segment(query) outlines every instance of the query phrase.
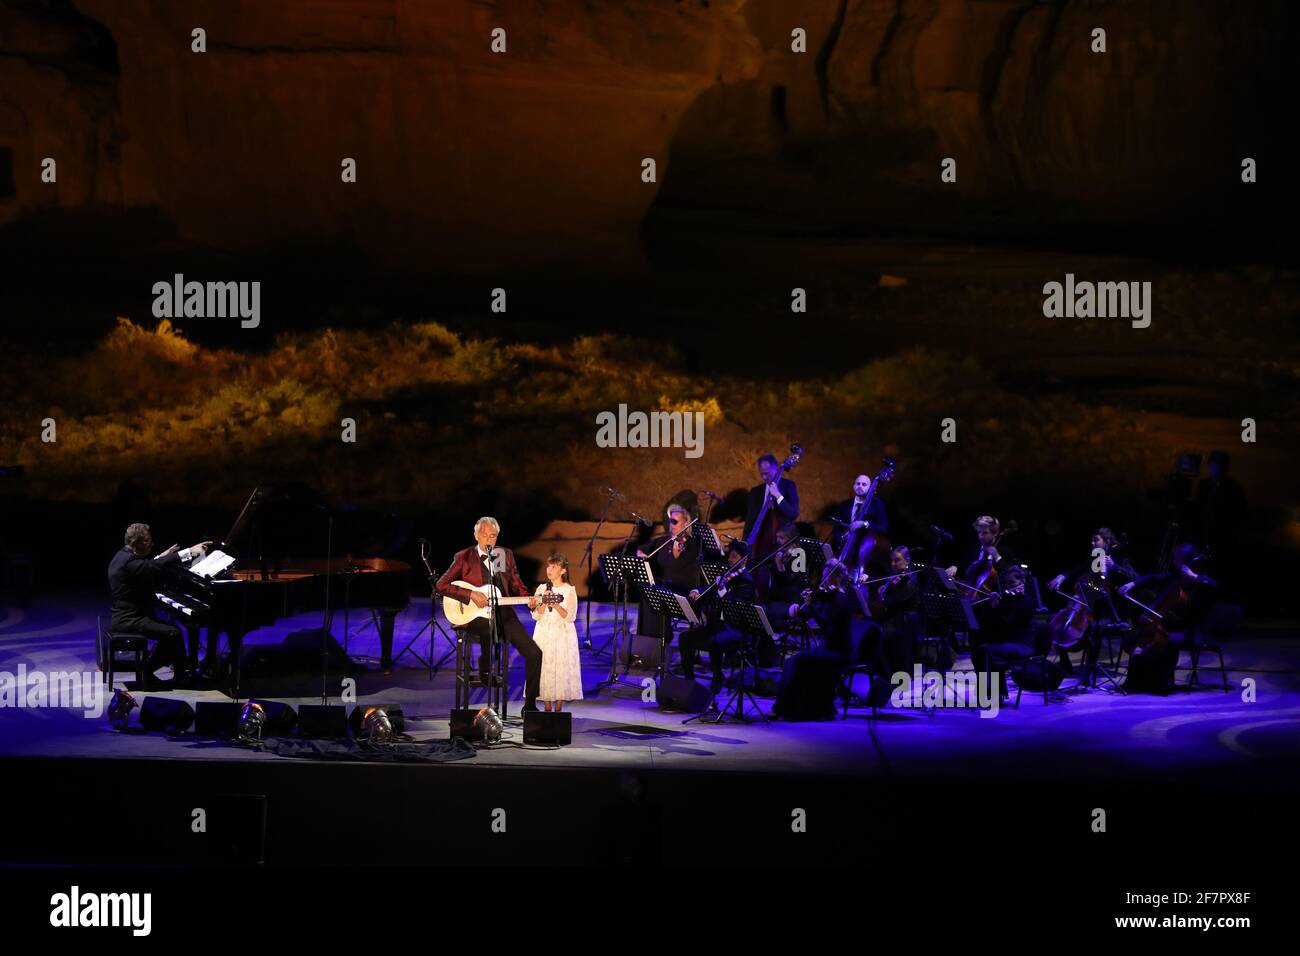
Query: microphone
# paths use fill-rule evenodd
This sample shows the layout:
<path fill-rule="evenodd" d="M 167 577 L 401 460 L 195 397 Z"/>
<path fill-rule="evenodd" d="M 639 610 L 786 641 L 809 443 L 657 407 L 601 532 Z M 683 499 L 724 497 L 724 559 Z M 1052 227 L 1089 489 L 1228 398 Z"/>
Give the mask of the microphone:
<path fill-rule="evenodd" d="M 630 513 L 633 519 L 639 524 L 641 524 L 647 527 L 653 527 L 654 522 L 649 519 L 644 517 L 633 511 Z"/>
<path fill-rule="evenodd" d="M 605 490 L 607 494 L 614 498 L 625 499 L 627 496 L 612 488 L 607 486 Z"/>
<path fill-rule="evenodd" d="M 930 525 L 929 528 L 930 532 L 941 538 L 952 540 L 954 535 L 935 525 Z"/>
<path fill-rule="evenodd" d="M 723 500 L 719 495 L 711 491 L 706 490 L 704 491 L 697 492 L 697 495 L 703 496 L 708 498 L 715 502 Z"/>

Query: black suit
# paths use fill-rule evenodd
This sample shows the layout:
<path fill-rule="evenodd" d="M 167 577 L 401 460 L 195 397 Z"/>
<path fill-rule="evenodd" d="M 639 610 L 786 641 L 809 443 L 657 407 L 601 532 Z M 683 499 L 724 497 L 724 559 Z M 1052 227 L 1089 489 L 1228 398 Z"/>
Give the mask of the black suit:
<path fill-rule="evenodd" d="M 176 626 L 158 621 L 151 616 L 155 595 L 170 571 L 180 567 L 182 563 L 179 553 L 175 552 L 155 560 L 124 548 L 116 553 L 108 566 L 108 580 L 112 604 L 111 630 L 141 635 L 157 643 L 146 664 L 150 672 L 169 664 L 180 671 L 185 665 L 187 658 L 182 631 Z"/>
<path fill-rule="evenodd" d="M 859 513 L 855 519 L 869 522 L 866 530 L 888 536 L 889 524 L 886 506 L 879 497 L 875 495 L 864 513 Z M 851 524 L 854 519 L 853 514 L 856 507 L 856 498 L 850 498 L 837 505 L 832 516 L 846 524 Z M 848 529 L 835 524 L 832 539 L 833 549 L 838 556 Z M 857 556 L 851 556 L 851 560 Z"/>
<path fill-rule="evenodd" d="M 745 634 L 722 622 L 719 608 L 721 601 L 732 601 L 751 604 L 755 602 L 755 587 L 752 577 L 745 571 L 730 579 L 726 593 L 719 598 L 719 590 L 715 589 L 705 601 L 710 609 L 709 619 L 704 624 L 690 628 L 682 633 L 679 643 L 684 676 L 693 680 L 695 662 L 700 650 L 709 650 L 714 690 L 723 685 L 722 665 L 724 655 L 728 650 L 738 646 L 745 640 Z"/>
<path fill-rule="evenodd" d="M 779 504 L 773 501 L 769 511 L 775 508 L 781 518 L 781 524 L 793 522 L 798 518 L 799 508 L 797 487 L 794 481 L 781 476 L 777 483 L 778 492 L 782 495 L 782 500 Z M 748 494 L 745 525 L 742 537 L 748 541 L 763 504 L 767 485 L 759 484 L 750 489 Z"/>

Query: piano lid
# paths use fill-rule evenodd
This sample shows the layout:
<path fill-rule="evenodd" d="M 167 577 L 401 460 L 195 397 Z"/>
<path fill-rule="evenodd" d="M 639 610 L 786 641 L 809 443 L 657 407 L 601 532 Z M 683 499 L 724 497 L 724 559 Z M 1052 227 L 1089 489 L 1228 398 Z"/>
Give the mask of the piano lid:
<path fill-rule="evenodd" d="M 240 567 L 249 568 L 321 567 L 330 551 L 330 519 L 333 519 L 333 556 L 338 562 L 351 554 L 355 560 L 365 557 L 393 557 L 409 540 L 413 530 L 408 520 L 399 515 L 365 510 L 350 506 L 331 508 L 320 491 L 304 482 L 286 482 L 260 485 L 253 492 L 224 543 L 223 550 L 237 557 Z"/>

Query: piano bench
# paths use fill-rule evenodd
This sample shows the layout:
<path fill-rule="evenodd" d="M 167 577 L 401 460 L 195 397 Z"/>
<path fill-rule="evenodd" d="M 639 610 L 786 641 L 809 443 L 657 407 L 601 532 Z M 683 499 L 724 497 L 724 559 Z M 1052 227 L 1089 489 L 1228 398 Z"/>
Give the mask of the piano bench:
<path fill-rule="evenodd" d="M 101 618 L 97 616 L 97 661 L 99 668 L 105 673 L 108 690 L 112 690 L 115 672 L 119 669 L 118 664 L 123 665 L 122 670 L 130 670 L 134 672 L 137 683 L 144 684 L 150 677 L 147 665 L 149 651 L 148 640 L 145 636 L 129 632 L 105 630 Z M 121 660 L 118 655 L 127 655 Z"/>

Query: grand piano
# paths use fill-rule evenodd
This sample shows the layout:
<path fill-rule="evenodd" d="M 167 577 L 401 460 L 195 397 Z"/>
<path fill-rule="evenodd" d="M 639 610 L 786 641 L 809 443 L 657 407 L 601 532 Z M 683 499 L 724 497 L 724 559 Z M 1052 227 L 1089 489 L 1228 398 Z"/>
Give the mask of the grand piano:
<path fill-rule="evenodd" d="M 284 618 L 318 610 L 328 631 L 336 615 L 343 614 L 345 634 L 350 615 L 371 615 L 379 633 L 383 664 L 391 663 L 395 615 L 409 604 L 409 564 L 391 557 L 403 546 L 410 531 L 393 518 L 351 509 L 330 509 L 317 491 L 302 483 L 261 485 L 254 490 L 224 541 L 214 546 L 236 560 L 217 576 L 206 578 L 180 567 L 155 595 L 159 607 L 188 632 L 191 658 L 198 658 L 200 627 L 207 630 L 208 663 L 214 664 L 221 634 L 226 634 L 231 664 L 225 671 L 232 696 L 239 696 L 239 664 L 244 635 Z"/>

